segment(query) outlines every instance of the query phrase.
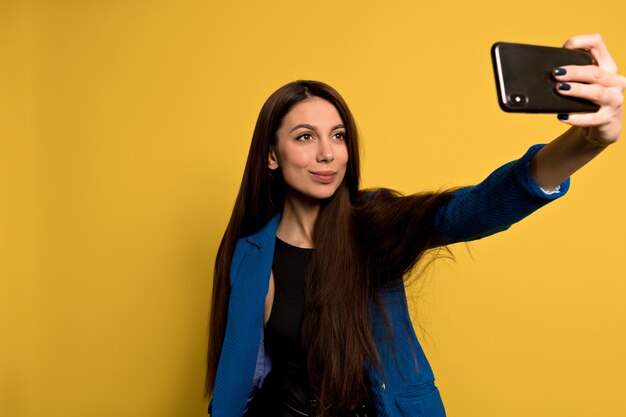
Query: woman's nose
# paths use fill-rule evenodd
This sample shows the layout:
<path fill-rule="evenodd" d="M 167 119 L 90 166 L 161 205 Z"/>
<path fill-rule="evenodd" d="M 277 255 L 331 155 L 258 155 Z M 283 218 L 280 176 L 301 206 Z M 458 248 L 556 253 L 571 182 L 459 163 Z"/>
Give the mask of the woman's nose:
<path fill-rule="evenodd" d="M 330 140 L 331 139 L 325 138 L 320 140 L 318 149 L 317 162 L 332 162 L 334 158 L 334 154 Z"/>

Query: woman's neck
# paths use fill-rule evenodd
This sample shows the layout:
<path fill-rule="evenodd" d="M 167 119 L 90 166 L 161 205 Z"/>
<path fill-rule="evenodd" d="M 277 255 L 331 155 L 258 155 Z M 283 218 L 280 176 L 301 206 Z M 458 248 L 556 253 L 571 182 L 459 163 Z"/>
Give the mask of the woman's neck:
<path fill-rule="evenodd" d="M 315 225 L 319 212 L 321 204 L 319 200 L 303 199 L 287 195 L 285 198 L 282 216 L 276 233 L 277 237 L 285 242 L 297 247 L 308 248 L 314 248 L 313 237 L 313 233 Z"/>

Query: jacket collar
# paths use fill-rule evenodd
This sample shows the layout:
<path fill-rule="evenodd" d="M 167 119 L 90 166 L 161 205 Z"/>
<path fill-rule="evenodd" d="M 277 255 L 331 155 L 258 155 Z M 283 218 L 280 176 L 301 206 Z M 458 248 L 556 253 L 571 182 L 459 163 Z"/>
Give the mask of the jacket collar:
<path fill-rule="evenodd" d="M 276 235 L 277 228 L 281 218 L 282 213 L 279 212 L 262 228 L 258 231 L 250 235 L 245 238 L 247 242 L 251 244 L 260 248 L 266 246 L 272 247 L 275 243 Z"/>

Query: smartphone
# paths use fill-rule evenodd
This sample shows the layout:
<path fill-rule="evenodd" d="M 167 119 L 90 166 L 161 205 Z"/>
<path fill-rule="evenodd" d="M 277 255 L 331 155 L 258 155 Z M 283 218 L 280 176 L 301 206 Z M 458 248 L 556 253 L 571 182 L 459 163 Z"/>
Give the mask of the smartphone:
<path fill-rule="evenodd" d="M 593 59 L 589 53 L 579 50 L 514 43 L 498 42 L 491 47 L 491 53 L 500 107 L 507 112 L 548 113 L 593 112 L 598 110 L 599 106 L 587 100 L 574 97 L 563 96 L 556 91 L 556 81 L 552 75 L 552 69 L 567 65 L 593 65 Z"/>

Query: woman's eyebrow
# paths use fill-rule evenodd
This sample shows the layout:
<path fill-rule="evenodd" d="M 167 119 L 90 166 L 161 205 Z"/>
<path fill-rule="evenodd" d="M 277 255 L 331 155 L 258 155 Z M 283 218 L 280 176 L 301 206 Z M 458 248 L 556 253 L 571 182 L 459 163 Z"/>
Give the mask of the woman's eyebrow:
<path fill-rule="evenodd" d="M 317 128 L 316 126 L 309 124 L 303 123 L 297 125 L 291 129 L 289 133 L 290 133 L 300 128 L 306 128 L 314 131 L 317 132 Z M 342 128 L 346 127 L 342 124 L 338 124 L 330 129 L 331 131 Z"/>
<path fill-rule="evenodd" d="M 313 125 L 307 124 L 298 124 L 293 128 L 291 129 L 289 133 L 290 133 L 297 129 L 302 128 L 306 128 L 312 130 L 317 131 L 317 127 Z"/>

